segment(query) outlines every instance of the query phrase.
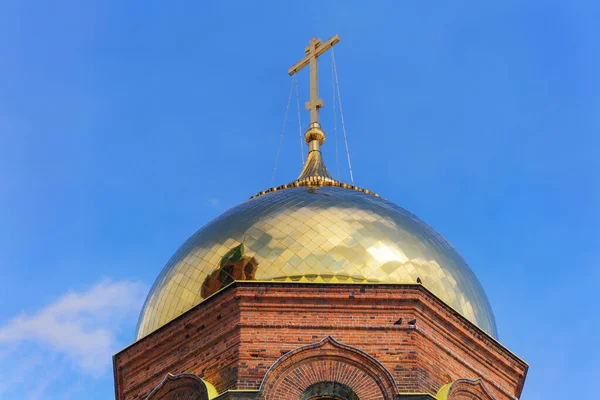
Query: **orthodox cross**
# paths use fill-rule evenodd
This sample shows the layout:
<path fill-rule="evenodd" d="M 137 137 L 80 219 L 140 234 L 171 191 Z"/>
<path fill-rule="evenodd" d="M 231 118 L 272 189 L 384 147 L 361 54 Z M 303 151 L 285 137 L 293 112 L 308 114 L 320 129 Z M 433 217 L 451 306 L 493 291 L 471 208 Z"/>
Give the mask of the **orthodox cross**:
<path fill-rule="evenodd" d="M 318 92 L 318 69 L 317 58 L 330 48 L 340 41 L 340 37 L 337 34 L 324 43 L 323 43 L 321 39 L 313 38 L 310 40 L 309 45 L 305 50 L 306 56 L 288 70 L 289 76 L 293 75 L 307 65 L 310 64 L 310 101 L 306 103 L 306 108 L 310 110 L 311 119 L 311 123 L 319 123 L 319 108 L 323 107 L 323 100 L 319 99 Z"/>

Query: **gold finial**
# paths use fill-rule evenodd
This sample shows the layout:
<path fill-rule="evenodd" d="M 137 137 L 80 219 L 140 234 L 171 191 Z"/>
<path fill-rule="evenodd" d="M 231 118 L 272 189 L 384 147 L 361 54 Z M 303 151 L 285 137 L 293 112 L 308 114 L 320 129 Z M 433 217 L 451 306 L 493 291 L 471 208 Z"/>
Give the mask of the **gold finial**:
<path fill-rule="evenodd" d="M 310 146 L 312 141 L 318 141 L 318 142 L 321 147 L 324 143 L 326 138 L 325 134 L 321 129 L 319 124 L 317 123 L 313 123 L 306 132 L 305 135 L 305 142 Z"/>
<path fill-rule="evenodd" d="M 336 34 L 324 44 L 321 39 L 311 38 L 309 45 L 305 50 L 306 56 L 288 70 L 289 75 L 292 76 L 307 65 L 310 65 L 310 101 L 306 103 L 306 108 L 310 110 L 311 120 L 309 127 L 305 134 L 305 140 L 309 147 L 309 152 L 304 167 L 298 178 L 293 182 L 276 187 L 260 192 L 251 198 L 282 190 L 306 186 L 307 187 L 315 187 L 324 186 L 337 187 L 359 191 L 377 197 L 381 196 L 368 190 L 352 185 L 345 184 L 333 179 L 329 173 L 323 160 L 320 148 L 325 142 L 326 136 L 321 127 L 319 120 L 319 109 L 323 107 L 323 101 L 318 98 L 318 69 L 317 58 L 340 41 L 340 37 Z"/>
<path fill-rule="evenodd" d="M 321 128 L 319 121 L 319 109 L 323 107 L 323 100 L 319 99 L 318 92 L 318 57 L 340 41 L 340 37 L 336 34 L 323 44 L 322 39 L 312 38 L 305 50 L 306 56 L 288 70 L 290 77 L 307 65 L 310 65 L 310 101 L 306 103 L 306 108 L 310 110 L 311 121 L 308 129 L 305 135 L 305 140 L 309 147 L 309 152 L 307 160 L 303 170 L 299 178 L 301 180 L 309 176 L 313 177 L 317 176 L 331 179 L 320 154 L 320 147 L 325 141 L 325 134 Z"/>

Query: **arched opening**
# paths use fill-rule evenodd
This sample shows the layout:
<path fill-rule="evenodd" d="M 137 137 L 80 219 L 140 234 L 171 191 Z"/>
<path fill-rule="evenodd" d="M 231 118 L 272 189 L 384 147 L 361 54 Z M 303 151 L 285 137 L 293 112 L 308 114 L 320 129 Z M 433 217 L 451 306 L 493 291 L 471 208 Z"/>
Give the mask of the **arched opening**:
<path fill-rule="evenodd" d="M 324 381 L 315 383 L 306 388 L 300 397 L 300 400 L 359 400 L 359 399 L 355 392 L 349 387 L 343 384 L 333 381 Z"/>

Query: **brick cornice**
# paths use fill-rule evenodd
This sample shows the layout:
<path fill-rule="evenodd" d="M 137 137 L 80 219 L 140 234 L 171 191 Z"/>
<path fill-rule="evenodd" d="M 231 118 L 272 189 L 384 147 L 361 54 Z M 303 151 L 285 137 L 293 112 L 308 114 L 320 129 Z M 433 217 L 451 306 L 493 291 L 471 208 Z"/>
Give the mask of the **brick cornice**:
<path fill-rule="evenodd" d="M 230 295 L 228 300 L 232 301 L 249 296 L 265 298 L 274 297 L 269 292 L 268 287 L 302 287 L 319 288 L 348 287 L 391 288 L 396 287 L 425 293 L 430 300 L 443 307 L 451 314 L 459 318 L 466 329 L 477 335 L 479 339 L 487 341 L 500 348 L 512 358 L 527 366 L 526 363 L 490 335 L 465 318 L 458 312 L 441 300 L 424 286 L 420 284 L 382 283 L 323 283 L 299 282 L 254 281 L 235 281 L 211 296 L 165 325 L 117 353 L 113 357 L 117 357 L 133 346 L 137 346 L 155 335 L 162 334 L 176 323 L 180 322 L 200 308 L 206 308 L 212 303 L 225 301 L 225 296 Z M 236 289 L 246 287 L 262 287 L 266 289 L 257 293 L 247 294 Z M 294 292 L 295 302 L 299 299 L 312 299 L 314 295 L 303 294 Z M 328 293 L 328 298 L 347 299 L 343 295 L 335 296 Z M 430 305 L 429 309 L 439 314 L 439 309 Z M 356 293 L 364 299 L 369 299 L 369 296 L 362 293 Z M 172 334 L 176 334 L 173 329 Z"/>

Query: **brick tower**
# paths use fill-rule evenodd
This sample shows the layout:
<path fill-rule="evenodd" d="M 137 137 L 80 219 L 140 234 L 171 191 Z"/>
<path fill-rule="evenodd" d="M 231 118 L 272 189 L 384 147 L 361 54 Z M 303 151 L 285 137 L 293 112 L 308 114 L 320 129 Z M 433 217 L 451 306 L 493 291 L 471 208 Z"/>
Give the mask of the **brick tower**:
<path fill-rule="evenodd" d="M 514 400 L 521 395 L 528 365 L 498 342 L 494 316 L 484 290 L 464 260 L 442 236 L 411 213 L 368 190 L 336 181 L 330 176 L 320 153 L 326 137 L 319 122 L 319 110 L 324 102 L 318 98 L 317 58 L 340 41 L 337 35 L 325 42 L 313 38 L 305 51 L 307 55 L 289 70 L 290 75 L 310 65 L 311 95 L 307 107 L 311 112 L 311 122 L 305 136 L 309 151 L 303 171 L 295 181 L 260 193 L 216 218 L 189 238 L 170 259 L 149 293 L 138 323 L 138 341 L 114 356 L 115 391 L 117 400 L 148 399 L 255 399 L 348 400 L 361 399 Z"/>

